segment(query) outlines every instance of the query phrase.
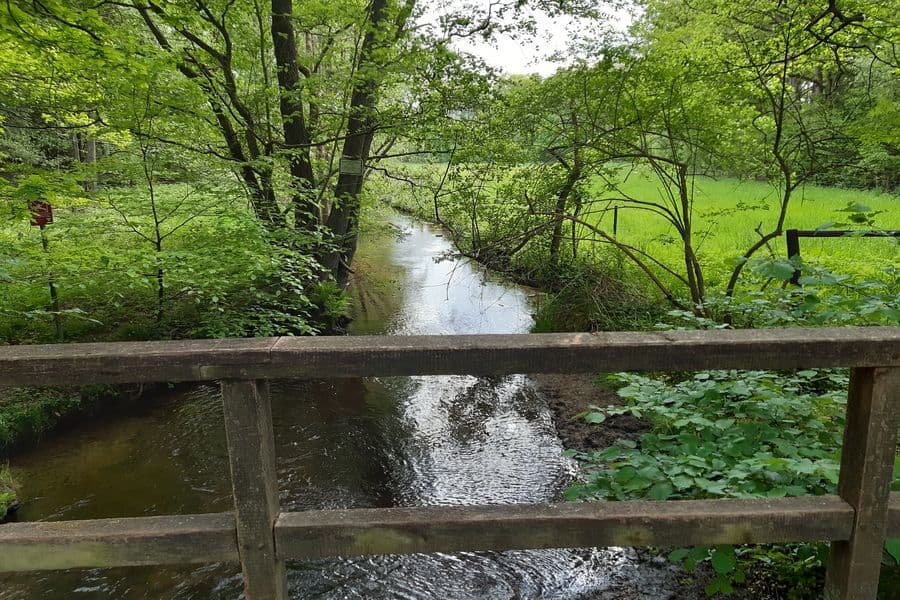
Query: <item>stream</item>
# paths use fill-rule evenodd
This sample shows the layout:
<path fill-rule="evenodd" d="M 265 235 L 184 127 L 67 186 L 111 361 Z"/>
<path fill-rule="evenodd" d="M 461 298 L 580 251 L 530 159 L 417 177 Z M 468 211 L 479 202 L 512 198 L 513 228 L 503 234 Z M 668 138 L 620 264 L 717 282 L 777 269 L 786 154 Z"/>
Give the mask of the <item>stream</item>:
<path fill-rule="evenodd" d="M 443 376 L 272 382 L 272 398 L 282 510 L 500 503 L 531 503 L 557 500 L 576 470 L 563 451 L 545 402 L 527 375 L 500 377 Z M 22 487 L 19 520 L 61 520 L 229 511 L 230 485 L 221 402 L 217 385 L 179 386 L 153 396 L 128 413 L 87 421 L 10 460 Z M 288 562 L 291 597 L 325 599 L 532 599 L 671 598 L 672 571 L 657 562 L 638 561 L 630 550 L 588 549 L 469 553 L 327 559 Z M 528 291 L 498 280 L 470 262 L 448 258 L 453 246 L 431 227 L 396 214 L 392 221 L 397 233 L 361 247 L 357 270 L 379 272 L 381 289 L 356 289 L 358 301 L 351 334 L 454 334 L 527 332 L 532 324 Z M 112 598 L 235 599 L 242 595 L 239 565 L 222 563 L 202 566 L 94 569 L 19 574 L 0 577 L 0 599 L 108 599 Z"/>

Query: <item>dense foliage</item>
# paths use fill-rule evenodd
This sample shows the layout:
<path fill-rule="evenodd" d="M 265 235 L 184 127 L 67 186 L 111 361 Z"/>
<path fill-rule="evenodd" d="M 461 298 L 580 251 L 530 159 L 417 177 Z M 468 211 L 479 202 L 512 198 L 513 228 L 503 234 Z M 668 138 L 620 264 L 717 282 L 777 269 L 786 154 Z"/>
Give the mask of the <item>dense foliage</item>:
<path fill-rule="evenodd" d="M 0 194 L 10 220 L 0 270 L 4 279 L 6 338 L 12 340 L 60 338 L 59 322 L 52 333 L 27 332 L 21 326 L 36 319 L 111 321 L 124 273 L 154 335 L 226 335 L 271 332 L 311 333 L 334 325 L 338 289 L 346 283 L 357 241 L 360 200 L 381 190 L 375 179 L 384 178 L 415 198 L 419 210 L 448 227 L 461 250 L 534 283 L 564 291 L 575 273 L 595 273 L 597 286 L 630 299 L 633 284 L 677 307 L 709 317 L 708 300 L 722 292 L 731 297 L 747 282 L 764 282 L 752 259 L 771 250 L 800 209 L 822 217 L 807 226 L 841 226 L 830 198 L 819 207 L 805 198 L 812 184 L 891 192 L 899 180 L 896 5 L 871 2 L 730 3 L 647 0 L 636 5 L 638 17 L 625 34 L 605 26 L 604 6 L 580 2 L 499 2 L 486 7 L 466 4 L 435 13 L 415 0 L 331 3 L 276 1 L 91 2 L 8 2 L 0 13 Z M 475 58 L 453 50 L 454 40 L 504 31 L 527 36 L 535 10 L 581 20 L 553 76 L 498 76 Z M 58 212 L 45 253 L 23 226 L 31 200 L 50 200 Z M 864 199 L 880 215 L 876 226 L 892 226 L 894 195 Z M 236 235 L 242 248 L 223 261 L 208 239 Z M 221 279 L 246 268 L 261 282 L 241 298 L 242 281 Z M 624 229 L 638 224 L 651 236 L 620 235 L 609 217 L 616 206 Z M 76 257 L 61 238 L 88 231 L 86 250 Z M 726 225 L 733 229 L 728 248 L 709 244 L 710 232 Z M 265 315 L 246 324 L 222 298 Z M 743 199 L 735 190 L 747 181 L 769 190 Z M 875 252 L 881 263 L 896 259 L 896 246 L 885 242 Z M 737 182 L 731 192 L 714 183 L 725 177 Z M 41 301 L 40 280 L 57 290 Z M 265 264 L 247 266 L 237 258 L 252 255 Z M 189 316 L 188 295 L 203 314 Z M 163 324 L 179 312 L 188 323 Z M 111 279 L 105 287 L 92 275 L 103 272 Z"/>
<path fill-rule="evenodd" d="M 838 477 L 847 385 L 847 373 L 816 370 L 808 370 L 786 375 L 767 372 L 714 371 L 697 373 L 683 381 L 669 381 L 637 375 L 622 374 L 615 377 L 624 405 L 602 408 L 597 406 L 583 417 L 590 423 L 600 423 L 613 415 L 630 414 L 648 421 L 652 429 L 637 441 L 622 440 L 604 450 L 573 454 L 587 465 L 584 472 L 586 483 L 571 486 L 567 492 L 568 498 L 637 499 L 663 500 L 673 498 L 759 498 L 834 493 Z M 673 552 L 669 558 L 685 564 L 691 571 L 700 560 L 710 560 L 717 576 L 707 587 L 708 593 L 732 592 L 732 583 L 744 583 L 746 565 L 735 560 L 735 549 L 728 547 L 703 547 Z M 776 553 L 816 557 L 814 562 L 807 560 L 802 578 L 788 577 L 796 598 L 816 594 L 822 573 L 822 551 L 778 548 Z M 741 551 L 745 557 L 758 553 L 770 561 L 779 555 L 749 549 Z"/>
<path fill-rule="evenodd" d="M 892 125 L 897 107 L 896 10 L 879 3 L 662 2 L 643 2 L 643 15 L 625 36 L 611 34 L 575 42 L 568 65 L 547 78 L 511 78 L 495 89 L 498 96 L 471 107 L 464 127 L 439 128 L 434 134 L 450 150 L 449 165 L 407 167 L 416 209 L 447 226 L 465 252 L 497 266 L 561 287 L 567 282 L 553 280 L 563 264 L 618 265 L 618 258 L 668 304 L 707 316 L 708 299 L 722 292 L 731 297 L 751 283 L 764 284 L 767 279 L 755 259 L 782 253 L 774 248 L 789 227 L 853 229 L 896 226 L 897 137 Z M 897 261 L 897 244 L 890 241 L 866 247 L 884 267 Z M 821 184 L 844 187 L 843 193 L 828 192 Z M 627 235 L 619 235 L 614 222 L 621 220 Z M 880 213 L 876 223 L 859 213 Z"/>
<path fill-rule="evenodd" d="M 439 119 L 454 106 L 454 89 L 481 86 L 483 70 L 475 63 L 465 64 L 446 45 L 480 25 L 455 22 L 449 13 L 440 24 L 412 27 L 424 9 L 413 1 L 337 2 L 180 1 L 176 2 L 10 2 L 0 10 L 0 199 L 4 223 L 0 253 L 3 339 L 14 342 L 69 339 L 115 329 L 125 319 L 133 328 L 119 337 L 145 337 L 307 334 L 335 327 L 344 304 L 340 297 L 355 250 L 364 179 L 420 121 Z M 27 227 L 31 201 L 50 201 L 56 213 L 43 238 Z M 52 332 L 42 326 L 53 319 Z"/>

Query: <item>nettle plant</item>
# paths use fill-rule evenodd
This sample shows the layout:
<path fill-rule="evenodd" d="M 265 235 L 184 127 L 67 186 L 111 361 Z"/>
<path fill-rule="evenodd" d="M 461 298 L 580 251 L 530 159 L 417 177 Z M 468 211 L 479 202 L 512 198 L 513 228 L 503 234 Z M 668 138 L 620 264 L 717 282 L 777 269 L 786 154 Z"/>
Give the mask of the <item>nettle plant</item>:
<path fill-rule="evenodd" d="M 594 407 L 582 416 L 588 423 L 601 423 L 613 415 L 629 414 L 647 420 L 651 429 L 636 441 L 622 440 L 604 450 L 568 453 L 583 464 L 583 481 L 573 485 L 566 491 L 566 499 L 653 500 L 680 499 L 778 497 L 833 493 L 838 479 L 848 377 L 847 371 L 810 369 L 788 374 L 759 371 L 703 371 L 685 379 L 657 379 L 641 375 L 623 373 L 611 376 L 625 402 L 622 406 Z M 709 561 L 716 574 L 706 589 L 709 594 L 731 593 L 733 584 L 744 582 L 746 575 L 738 555 L 754 556 L 771 561 L 801 555 L 810 567 L 821 566 L 821 551 L 813 546 L 780 546 L 764 550 L 726 546 L 677 549 L 668 556 L 691 571 L 699 562 Z"/>

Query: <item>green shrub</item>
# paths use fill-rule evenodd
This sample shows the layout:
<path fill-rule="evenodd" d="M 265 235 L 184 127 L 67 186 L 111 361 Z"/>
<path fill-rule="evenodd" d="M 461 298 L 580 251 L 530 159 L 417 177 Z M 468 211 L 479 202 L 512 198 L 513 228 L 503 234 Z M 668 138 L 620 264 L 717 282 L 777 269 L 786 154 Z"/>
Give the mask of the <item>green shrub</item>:
<path fill-rule="evenodd" d="M 624 500 L 630 499 L 761 498 L 833 493 L 838 479 L 848 377 L 845 371 L 811 369 L 788 374 L 759 371 L 703 371 L 683 380 L 657 379 L 635 374 L 620 374 L 616 377 L 625 385 L 617 391 L 626 403 L 622 406 L 594 407 L 583 416 L 590 423 L 601 423 L 610 415 L 629 414 L 648 420 L 652 429 L 636 442 L 624 439 L 601 451 L 569 452 L 583 463 L 584 482 L 570 486 L 565 497 L 570 500 L 589 498 Z M 678 549 L 669 555 L 691 571 L 698 562 L 709 560 L 716 574 L 707 590 L 710 594 L 731 592 L 733 584 L 745 581 L 745 571 L 737 556 L 753 557 L 773 566 L 778 575 L 794 579 L 791 586 L 814 585 L 821 573 L 821 552 L 813 545 L 788 545 L 763 549 L 745 548 L 738 551 L 727 546 Z M 804 568 L 796 570 L 798 559 Z"/>

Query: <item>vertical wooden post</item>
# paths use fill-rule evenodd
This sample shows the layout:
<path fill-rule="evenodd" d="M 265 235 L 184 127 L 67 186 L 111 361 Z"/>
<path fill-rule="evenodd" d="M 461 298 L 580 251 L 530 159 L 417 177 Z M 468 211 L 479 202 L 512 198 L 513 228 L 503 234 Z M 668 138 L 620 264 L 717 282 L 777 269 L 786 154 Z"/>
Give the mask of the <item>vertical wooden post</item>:
<path fill-rule="evenodd" d="M 238 547 L 243 573 L 246 600 L 287 600 L 285 563 L 275 556 L 274 525 L 279 513 L 277 474 L 275 460 L 273 427 L 267 382 L 261 381 L 227 380 L 222 382 L 225 424 L 235 507 Z"/>
<path fill-rule="evenodd" d="M 63 341 L 63 332 L 58 293 L 53 272 L 50 266 L 50 260 L 48 257 L 48 269 L 47 271 L 51 304 L 51 308 L 54 315 L 53 317 L 57 341 Z M 46 230 L 45 224 L 39 224 L 43 252 L 49 255 L 49 241 Z"/>
<path fill-rule="evenodd" d="M 889 498 L 897 438 L 898 414 L 900 395 L 900 368 L 855 368 L 851 374 L 838 494 L 856 510 L 850 540 L 832 542 L 826 579 L 825 596 L 828 600 L 858 600 L 875 599 L 878 587 L 883 544 L 885 539 Z"/>
<path fill-rule="evenodd" d="M 799 232 L 795 228 L 785 231 L 787 251 L 787 258 L 790 259 L 796 256 L 798 259 L 800 254 L 799 237 Z M 789 282 L 795 285 L 799 285 L 799 279 L 801 275 L 800 269 L 796 267 Z"/>

